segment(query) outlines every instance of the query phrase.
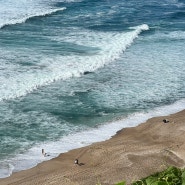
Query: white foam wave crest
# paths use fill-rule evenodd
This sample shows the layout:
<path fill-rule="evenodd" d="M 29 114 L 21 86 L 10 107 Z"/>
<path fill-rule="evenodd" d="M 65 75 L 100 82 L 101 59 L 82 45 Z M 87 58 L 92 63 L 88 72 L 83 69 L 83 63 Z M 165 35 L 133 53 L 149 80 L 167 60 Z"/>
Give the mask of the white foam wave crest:
<path fill-rule="evenodd" d="M 1 3 L 0 10 L 0 28 L 5 27 L 3 26 L 21 23 L 24 23 L 26 20 L 36 16 L 43 16 L 47 15 L 60 11 L 64 10 L 66 8 L 57 8 L 53 5 L 58 1 L 54 0 L 51 1 L 47 0 L 14 0 L 13 2 L 10 0 L 6 0 Z"/>
<path fill-rule="evenodd" d="M 146 24 L 136 27 L 132 31 L 121 33 L 109 33 L 89 32 L 87 31 L 84 33 L 81 32 L 73 37 L 65 38 L 70 40 L 75 44 L 80 44 L 91 47 L 95 48 L 99 48 L 96 52 L 89 55 L 80 55 L 60 56 L 50 57 L 42 56 L 39 62 L 44 67 L 40 69 L 34 69 L 30 68 L 26 71 L 20 71 L 19 66 L 10 66 L 6 66 L 7 70 L 9 67 L 11 72 L 8 76 L 4 74 L 0 74 L 0 87 L 1 85 L 0 101 L 14 98 L 26 95 L 39 87 L 43 86 L 48 85 L 57 80 L 64 80 L 73 77 L 79 77 L 86 71 L 92 72 L 110 62 L 111 62 L 120 57 L 121 54 L 125 51 L 127 47 L 131 45 L 132 43 L 138 36 L 143 30 L 148 30 L 149 28 Z M 76 41 L 72 40 L 76 38 Z"/>
<path fill-rule="evenodd" d="M 6 177 L 11 175 L 12 173 L 30 168 L 37 165 L 39 163 L 50 159 L 56 157 L 61 153 L 63 153 L 73 149 L 84 147 L 96 142 L 104 141 L 111 138 L 111 136 L 115 135 L 117 131 L 118 131 L 124 128 L 133 127 L 145 122 L 152 117 L 165 116 L 175 113 L 185 109 L 185 99 L 174 103 L 174 104 L 166 106 L 156 108 L 147 112 L 140 112 L 132 114 L 127 117 L 120 120 L 109 123 L 104 124 L 97 128 L 87 130 L 80 132 L 78 132 L 65 136 L 56 142 L 44 143 L 40 145 L 35 146 L 27 151 L 26 153 L 20 154 L 13 158 L 1 162 L 0 171 L 0 178 Z M 45 157 L 42 156 L 41 151 L 42 148 L 46 151 L 51 156 Z"/>
<path fill-rule="evenodd" d="M 27 16 L 27 14 L 20 16 L 22 17 L 14 18 L 10 18 L 3 20 L 0 21 L 0 28 L 2 28 L 9 25 L 19 24 L 24 23 L 28 20 L 32 18 L 37 17 L 46 16 L 52 14 L 56 12 L 65 10 L 66 9 L 64 6 L 63 8 L 59 8 L 55 9 L 46 10 L 42 12 L 31 13 L 31 11 Z"/>

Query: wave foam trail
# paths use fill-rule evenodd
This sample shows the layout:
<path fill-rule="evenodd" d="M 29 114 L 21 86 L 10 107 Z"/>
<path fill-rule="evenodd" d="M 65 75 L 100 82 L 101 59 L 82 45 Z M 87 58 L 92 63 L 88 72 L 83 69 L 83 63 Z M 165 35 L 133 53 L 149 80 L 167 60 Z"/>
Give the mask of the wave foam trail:
<path fill-rule="evenodd" d="M 33 1 L 29 2 L 25 0 L 14 1 L 14 3 L 13 3 L 9 0 L 5 1 L 7 2 L 3 2 L 3 3 L 0 7 L 0 28 L 2 28 L 8 25 L 18 24 L 26 22 L 29 19 L 34 17 L 43 16 L 49 15 L 58 11 L 62 11 L 66 9 L 65 7 L 61 8 L 52 8 L 46 1 L 43 7 L 43 3 L 42 3 L 38 1 Z"/>
<path fill-rule="evenodd" d="M 34 14 L 26 15 L 25 14 L 22 18 L 12 19 L 7 20 L 3 21 L 0 22 L 4 22 L 2 23 L 0 23 L 0 28 L 2 28 L 9 25 L 20 24 L 25 22 L 31 18 L 36 17 L 49 15 L 56 12 L 61 11 L 66 9 L 64 6 L 63 8 L 53 9 L 43 12 L 38 12 Z"/>
<path fill-rule="evenodd" d="M 90 54 L 82 55 L 76 55 L 76 54 L 65 56 L 57 55 L 51 57 L 45 56 L 39 57 L 33 60 L 40 60 L 39 62 L 46 67 L 39 69 L 29 69 L 25 72 L 26 71 L 20 71 L 20 66 L 9 67 L 11 71 L 8 78 L 4 77 L 8 75 L 0 74 L 0 84 L 1 88 L 0 101 L 6 99 L 10 99 L 26 95 L 39 87 L 51 84 L 55 81 L 60 80 L 64 80 L 73 77 L 79 77 L 86 71 L 92 72 L 115 60 L 119 58 L 122 53 L 129 47 L 142 31 L 150 29 L 147 25 L 142 25 L 134 28 L 132 31 L 121 33 L 108 33 L 92 32 L 85 30 L 75 34 L 70 32 L 68 36 L 65 37 L 66 41 L 74 43 L 76 45 L 80 45 L 87 46 L 90 48 L 96 48 L 96 52 Z M 62 41 L 60 36 L 54 39 L 58 42 Z M 13 68 L 17 68 L 17 71 Z M 29 58 L 36 57 L 33 56 Z M 7 70 L 9 68 L 6 66 Z"/>
<path fill-rule="evenodd" d="M 1 163 L 0 170 L 0 178 L 10 176 L 14 172 L 24 170 L 35 166 L 39 163 L 46 160 L 56 157 L 61 153 L 69 151 L 73 149 L 80 148 L 91 144 L 97 142 L 104 141 L 111 138 L 111 136 L 115 135 L 117 131 L 126 128 L 130 127 L 134 127 L 144 122 L 153 117 L 164 116 L 178 112 L 185 109 L 185 99 L 178 101 L 171 105 L 156 108 L 147 112 L 140 112 L 132 114 L 127 117 L 123 118 L 119 120 L 107 123 L 96 128 L 91 129 L 79 132 L 72 133 L 62 138 L 56 142 L 52 142 L 44 143 L 40 144 L 29 149 L 26 153 L 20 154 L 13 158 L 9 158 L 6 162 Z M 49 152 L 50 156 L 45 158 L 41 154 L 41 148 L 46 149 L 46 152 Z"/>
<path fill-rule="evenodd" d="M 110 43 L 106 48 L 105 46 L 105 51 L 111 53 L 108 55 L 110 55 L 109 57 L 113 59 L 111 60 L 114 60 L 119 57 L 120 54 L 125 51 L 127 47 L 129 47 L 142 31 L 144 31 L 149 30 L 149 29 L 148 25 L 144 24 L 136 27 L 131 28 L 136 30 L 130 32 L 118 34 L 111 36 L 114 39 L 112 43 Z"/>

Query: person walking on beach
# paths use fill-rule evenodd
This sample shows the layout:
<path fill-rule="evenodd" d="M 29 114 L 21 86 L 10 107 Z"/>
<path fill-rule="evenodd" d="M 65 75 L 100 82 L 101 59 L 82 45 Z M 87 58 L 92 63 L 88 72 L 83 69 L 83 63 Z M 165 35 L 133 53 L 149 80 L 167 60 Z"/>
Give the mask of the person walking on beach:
<path fill-rule="evenodd" d="M 78 165 L 79 163 L 78 164 L 78 159 L 75 159 L 75 164 Z"/>

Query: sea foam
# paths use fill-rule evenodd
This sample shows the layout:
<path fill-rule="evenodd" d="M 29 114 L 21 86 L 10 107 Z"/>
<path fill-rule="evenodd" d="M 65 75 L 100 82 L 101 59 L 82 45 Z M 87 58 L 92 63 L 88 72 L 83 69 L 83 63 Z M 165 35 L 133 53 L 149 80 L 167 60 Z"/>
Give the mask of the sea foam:
<path fill-rule="evenodd" d="M 2 21 L 2 19 L 0 23 L 0 28 L 4 28 L 4 27 L 9 25 L 20 24 L 26 22 L 26 21 L 35 17 L 40 17 L 49 15 L 59 11 L 62 11 L 66 9 L 64 6 L 63 8 L 53 9 L 41 12 L 33 13 L 35 14 L 23 15 L 22 17 L 18 18 L 10 18 Z"/>
<path fill-rule="evenodd" d="M 148 25 L 145 24 L 138 26 L 127 32 L 114 33 L 108 33 L 94 32 L 86 30 L 80 31 L 79 34 L 75 32 L 77 34 L 70 35 L 71 33 L 62 39 L 65 41 L 65 39 L 72 42 L 73 44 L 85 46 L 93 49 L 93 53 L 87 53 L 87 55 L 80 55 L 72 54 L 74 55 L 64 56 L 58 55 L 50 57 L 44 55 L 40 56 L 32 56 L 33 60 L 41 60 L 37 62 L 42 64 L 43 68 L 34 69 L 30 68 L 25 71 L 19 71 L 19 65 L 5 64 L 6 69 L 9 70 L 7 75 L 5 70 L 0 76 L 1 81 L 0 82 L 1 87 L 0 97 L 0 101 L 19 97 L 24 96 L 29 93 L 40 87 L 48 85 L 58 80 L 63 80 L 68 79 L 74 77 L 80 77 L 86 71 L 92 72 L 100 68 L 109 63 L 114 61 L 119 58 L 126 49 L 126 48 L 130 46 L 139 35 L 141 32 L 149 29 Z M 5 51 L 0 51 L 1 55 L 5 55 Z M 21 52 L 19 55 L 19 51 L 14 54 L 20 56 L 21 56 Z M 28 59 L 30 60 L 31 56 L 28 52 Z M 94 48 L 97 48 L 96 52 L 94 52 Z M 57 42 L 61 42 L 58 39 Z M 54 38 L 55 40 L 58 38 Z M 17 60 L 17 58 L 14 59 Z"/>
<path fill-rule="evenodd" d="M 164 106 L 156 108 L 152 110 L 145 112 L 144 111 L 135 113 L 116 121 L 106 123 L 96 128 L 93 128 L 79 132 L 74 132 L 60 139 L 59 141 L 55 142 L 42 143 L 31 148 L 26 152 L 18 155 L 12 158 L 10 158 L 1 162 L 0 171 L 0 178 L 6 177 L 10 175 L 14 172 L 16 172 L 30 168 L 35 166 L 39 163 L 56 157 L 61 153 L 63 153 L 73 149 L 84 147 L 96 142 L 104 141 L 111 138 L 111 136 L 115 135 L 118 130 L 129 127 L 133 127 L 138 125 L 144 122 L 153 117 L 164 116 L 178 112 L 185 109 L 185 99 L 178 101 L 171 105 Z M 43 147 L 49 155 L 48 157 L 43 157 L 41 151 Z"/>
<path fill-rule="evenodd" d="M 65 7 L 60 8 L 56 8 L 52 7 L 52 3 L 57 2 L 55 1 L 46 1 L 48 0 L 43 1 L 37 0 L 39 1 L 34 0 L 30 1 L 22 0 L 15 0 L 13 4 L 11 1 L 12 0 L 8 0 L 4 2 L 3 2 L 0 7 L 0 16 L 1 14 L 0 21 L 0 28 L 2 28 L 8 25 L 18 24 L 26 22 L 29 19 L 34 18 L 32 17 L 44 16 L 52 14 L 58 11 L 62 11 L 66 9 Z"/>

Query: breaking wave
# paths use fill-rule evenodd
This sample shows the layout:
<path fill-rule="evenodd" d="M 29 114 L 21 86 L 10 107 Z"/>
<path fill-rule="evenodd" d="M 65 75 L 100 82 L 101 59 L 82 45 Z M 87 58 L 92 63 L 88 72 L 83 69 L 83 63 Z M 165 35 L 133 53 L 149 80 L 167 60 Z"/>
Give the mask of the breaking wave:
<path fill-rule="evenodd" d="M 40 87 L 48 85 L 58 80 L 63 80 L 68 79 L 74 77 L 79 77 L 87 71 L 92 72 L 115 60 L 119 58 L 122 53 L 129 47 L 138 36 L 141 32 L 149 29 L 148 25 L 145 24 L 132 28 L 135 29 L 128 32 L 118 33 L 110 33 L 90 32 L 86 30 L 86 32 L 80 35 L 74 35 L 77 41 L 73 44 L 85 44 L 86 46 L 91 44 L 91 47 L 99 49 L 96 53 L 88 55 L 75 55 L 63 56 L 59 55 L 52 58 L 47 56 L 48 55 L 43 55 L 39 62 L 43 64 L 44 68 L 32 70 L 24 72 L 15 71 L 10 64 L 5 68 L 10 68 L 10 77 L 7 79 L 5 74 L 0 75 L 1 82 L 0 83 L 1 86 L 0 101 L 19 97 L 24 96 Z M 18 68 L 19 66 L 15 67 Z"/>

